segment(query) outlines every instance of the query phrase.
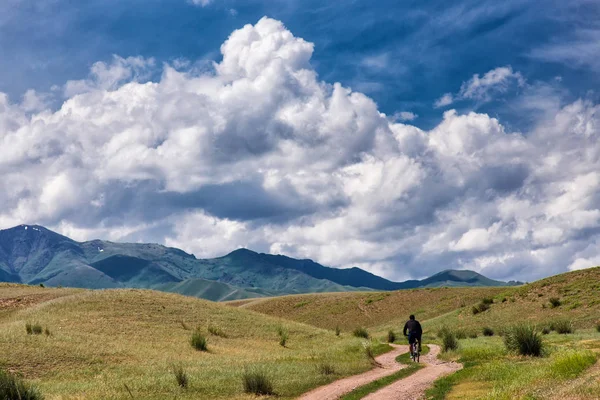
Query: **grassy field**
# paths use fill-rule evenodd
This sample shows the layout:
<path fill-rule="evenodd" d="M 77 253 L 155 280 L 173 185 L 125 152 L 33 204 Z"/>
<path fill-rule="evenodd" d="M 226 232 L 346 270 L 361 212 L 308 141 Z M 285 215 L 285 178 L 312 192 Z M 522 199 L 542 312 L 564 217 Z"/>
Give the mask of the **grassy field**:
<path fill-rule="evenodd" d="M 600 267 L 560 275 L 518 287 L 486 288 L 422 289 L 407 291 L 376 293 L 340 293 L 281 297 L 229 303 L 233 305 L 326 328 L 338 326 L 345 330 L 351 330 L 358 326 L 365 326 L 373 336 L 383 339 L 391 328 L 398 334 L 409 314 L 414 313 L 421 321 L 425 331 L 423 341 L 442 344 L 436 333 L 446 326 L 460 337 L 458 350 L 446 353 L 444 357 L 461 361 L 466 369 L 439 381 L 429 395 L 429 399 L 600 399 L 600 366 L 595 362 L 600 349 L 600 333 L 595 328 L 600 322 Z M 499 335 L 514 325 L 521 324 L 535 326 L 540 333 L 544 328 L 548 330 L 561 322 L 572 327 L 576 333 L 561 336 L 555 332 L 542 336 L 546 348 L 542 358 L 517 356 L 507 351 Z M 494 336 L 483 337 L 484 328 Z M 480 308 L 483 302 L 487 303 L 484 308 Z"/>
<path fill-rule="evenodd" d="M 388 330 L 393 329 L 402 341 L 400 330 L 409 314 L 415 313 L 425 328 L 424 342 L 442 343 L 435 333 L 446 326 L 460 337 L 458 349 L 444 354 L 445 358 L 458 360 L 466 366 L 463 370 L 439 381 L 429 394 L 431 399 L 473 398 L 478 399 L 594 399 L 600 391 L 600 368 L 596 362 L 600 347 L 600 333 L 595 328 L 600 319 L 600 267 L 561 275 L 520 287 L 504 288 L 446 288 L 377 293 L 338 293 L 290 296 L 234 302 L 221 304 L 173 294 L 143 290 L 103 290 L 95 291 L 0 284 L 0 368 L 18 374 L 38 386 L 47 399 L 166 399 L 218 398 L 250 399 L 256 396 L 244 393 L 243 376 L 249 372 L 259 372 L 270 380 L 277 398 L 288 399 L 344 376 L 359 373 L 371 368 L 371 360 L 366 356 L 365 345 L 373 346 L 376 353 L 384 351 Z M 545 350 L 542 358 L 518 356 L 507 351 L 499 335 L 515 324 L 535 325 L 539 331 L 561 321 L 574 328 L 576 333 L 561 336 L 555 332 L 543 336 Z M 207 351 L 198 351 L 189 344 L 194 332 L 207 339 Z M 376 340 L 372 342 L 354 337 L 351 331 L 364 326 Z M 188 380 L 187 388 L 178 387 L 174 372 L 177 368 Z M 26 324 L 37 328 L 42 334 L 27 334 Z M 485 328 L 494 336 L 482 336 Z M 341 328 L 341 336 L 336 336 L 335 327 Z"/>
<path fill-rule="evenodd" d="M 243 392 L 242 375 L 247 371 L 260 371 L 270 379 L 279 398 L 292 398 L 312 388 L 343 376 L 358 373 L 372 367 L 365 353 L 365 341 L 346 334 L 337 337 L 334 332 L 198 299 L 171 294 L 140 290 L 117 290 L 85 291 L 2 285 L 0 289 L 1 316 L 0 321 L 0 366 L 11 372 L 21 374 L 27 381 L 35 383 L 47 399 L 162 399 L 223 398 L 244 399 L 255 398 Z M 196 326 L 208 341 L 208 352 L 196 351 L 189 343 Z M 185 390 L 177 385 L 173 372 L 174 367 L 182 367 L 190 380 Z M 28 335 L 25 328 L 27 323 L 39 325 L 50 334 Z M 336 373 L 327 375 L 320 373 L 320 365 L 328 363 Z M 288 336 L 284 347 L 280 345 L 282 332 Z M 376 347 L 376 352 L 382 350 L 383 346 Z"/>

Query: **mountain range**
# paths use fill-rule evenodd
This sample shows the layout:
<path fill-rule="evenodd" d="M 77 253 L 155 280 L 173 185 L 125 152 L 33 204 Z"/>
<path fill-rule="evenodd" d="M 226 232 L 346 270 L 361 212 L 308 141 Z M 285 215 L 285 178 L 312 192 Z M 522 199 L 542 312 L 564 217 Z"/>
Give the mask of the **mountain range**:
<path fill-rule="evenodd" d="M 358 268 L 341 269 L 325 267 L 311 260 L 299 260 L 280 255 L 260 254 L 247 249 L 238 249 L 225 256 L 212 259 L 200 259 L 181 250 L 156 244 L 120 243 L 98 240 L 79 242 L 37 225 L 21 225 L 16 227 L 0 231 L 0 281 L 86 288 L 147 288 L 172 292 L 218 301 L 289 294 L 323 292 L 383 290 L 392 290 L 447 286 L 505 286 L 519 284 L 519 282 L 504 282 L 492 280 L 473 271 L 459 270 L 445 270 L 426 279 L 401 282 L 393 282 Z"/>

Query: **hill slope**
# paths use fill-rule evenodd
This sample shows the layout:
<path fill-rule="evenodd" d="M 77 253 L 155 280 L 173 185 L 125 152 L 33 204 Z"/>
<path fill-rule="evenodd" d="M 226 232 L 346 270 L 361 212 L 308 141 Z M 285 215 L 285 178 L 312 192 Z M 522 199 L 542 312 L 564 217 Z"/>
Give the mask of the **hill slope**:
<path fill-rule="evenodd" d="M 33 287 L 0 284 L 0 310 L 14 309 L 9 315 L 0 313 L 0 363 L 3 367 L 23 375 L 37 384 L 46 398 L 124 399 L 133 397 L 140 399 L 250 399 L 255 397 L 243 393 L 242 376 L 245 369 L 261 368 L 272 381 L 279 398 L 290 399 L 316 386 L 329 382 L 337 377 L 357 373 L 371 368 L 360 340 L 350 336 L 338 337 L 332 332 L 259 314 L 248 310 L 236 309 L 220 304 L 178 295 L 145 290 L 115 290 L 89 291 Z M 208 352 L 195 351 L 190 345 L 191 331 L 197 327 L 208 339 Z M 186 390 L 178 387 L 172 372 L 174 366 L 182 366 L 190 379 Z M 52 335 L 27 335 L 25 329 L 26 322 L 39 323 L 50 331 Z M 335 366 L 337 376 L 320 375 L 317 366 L 325 361 Z M 285 348 L 279 345 L 278 330 L 281 326 L 288 331 L 289 338 Z M 20 306 L 25 296 L 35 296 L 39 301 Z M 220 337 L 208 334 L 208 326 L 217 327 L 222 333 Z M 60 301 L 47 301 L 61 296 Z"/>
<path fill-rule="evenodd" d="M 357 268 L 344 269 L 328 268 L 310 260 L 298 260 L 279 255 L 260 254 L 246 249 L 240 249 L 220 258 L 202 260 L 180 250 L 155 244 L 119 243 L 97 240 L 80 243 L 39 226 L 22 225 L 17 227 L 0 231 L 0 281 L 88 288 L 154 288 L 202 297 L 212 300 L 233 299 L 299 293 L 392 290 L 434 286 L 499 286 L 507 283 L 491 280 L 471 271 L 445 271 L 422 281 L 392 282 Z"/>

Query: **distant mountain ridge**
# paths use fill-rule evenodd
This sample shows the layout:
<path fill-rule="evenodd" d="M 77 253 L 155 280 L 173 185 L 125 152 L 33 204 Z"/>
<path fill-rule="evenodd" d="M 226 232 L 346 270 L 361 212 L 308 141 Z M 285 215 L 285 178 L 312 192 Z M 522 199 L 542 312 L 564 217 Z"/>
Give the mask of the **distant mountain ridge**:
<path fill-rule="evenodd" d="M 22 225 L 0 231 L 0 281 L 88 288 L 117 288 L 124 287 L 147 288 L 181 293 L 217 301 L 287 294 L 365 290 L 392 290 L 444 286 L 507 286 L 505 282 L 491 280 L 473 271 L 446 270 L 420 281 L 393 282 L 358 268 L 340 269 L 325 267 L 311 260 L 299 260 L 280 255 L 260 254 L 247 249 L 238 249 L 222 257 L 211 259 L 199 259 L 181 250 L 156 244 L 118 243 L 99 240 L 79 242 L 37 225 Z"/>

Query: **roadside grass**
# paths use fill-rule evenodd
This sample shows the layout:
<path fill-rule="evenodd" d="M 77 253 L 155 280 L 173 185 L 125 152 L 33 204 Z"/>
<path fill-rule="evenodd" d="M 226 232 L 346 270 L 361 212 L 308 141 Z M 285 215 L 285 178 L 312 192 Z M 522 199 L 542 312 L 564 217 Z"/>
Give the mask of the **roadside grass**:
<path fill-rule="evenodd" d="M 22 374 L 27 381 L 32 381 L 47 398 L 84 398 L 88 399 L 127 398 L 159 399 L 172 398 L 251 399 L 253 395 L 245 394 L 242 376 L 245 370 L 259 370 L 267 374 L 279 399 L 291 399 L 309 390 L 338 378 L 363 372 L 373 367 L 365 353 L 364 340 L 348 335 L 336 336 L 335 332 L 263 315 L 252 311 L 173 294 L 141 290 L 100 290 L 96 291 L 79 291 L 72 295 L 44 302 L 38 302 L 0 318 L 0 361 L 5 368 Z M 209 338 L 209 352 L 195 351 L 189 344 L 193 332 L 182 329 L 181 320 L 192 326 L 206 327 L 212 324 L 228 334 L 226 339 L 215 334 Z M 52 328 L 52 335 L 27 335 L 24 326 L 29 320 Z M 292 339 L 284 348 L 279 345 L 278 327 L 284 326 Z M 389 350 L 389 345 L 369 341 L 373 357 Z M 174 376 L 173 364 L 181 367 L 185 374 L 185 391 Z M 318 366 L 325 362 L 335 367 L 335 374 L 322 374 Z M 50 291 L 54 289 L 37 287 L 37 291 Z"/>
<path fill-rule="evenodd" d="M 387 386 L 399 380 L 407 377 L 418 371 L 419 369 L 423 368 L 423 364 L 415 363 L 410 360 L 410 355 L 408 352 L 396 357 L 396 361 L 407 366 L 400 370 L 392 374 L 372 382 L 366 385 L 357 388 L 351 392 L 341 397 L 340 400 L 358 400 Z M 423 346 L 422 355 L 426 355 L 429 351 L 429 346 Z"/>
<path fill-rule="evenodd" d="M 600 352 L 600 340 L 589 340 L 593 335 L 591 331 L 569 342 L 560 339 L 562 335 L 552 334 L 544 337 L 548 340 L 549 355 L 544 358 L 516 356 L 506 350 L 503 344 L 503 339 L 498 337 L 483 337 L 461 341 L 461 346 L 455 353 L 447 353 L 444 358 L 456 359 L 464 365 L 464 369 L 454 374 L 437 380 L 432 388 L 425 393 L 428 400 L 449 399 L 503 399 L 526 398 L 537 399 L 548 398 L 559 388 L 570 387 L 570 381 L 585 374 L 596 363 L 597 355 L 593 351 Z M 578 387 L 579 393 L 584 393 L 594 381 L 588 381 L 587 387 L 585 383 Z M 582 343 L 588 343 L 590 348 L 586 348 Z"/>

